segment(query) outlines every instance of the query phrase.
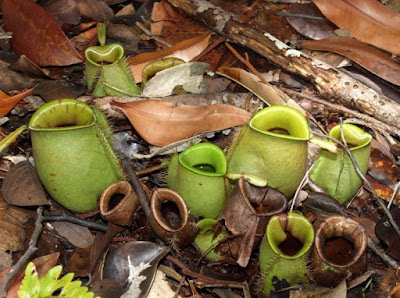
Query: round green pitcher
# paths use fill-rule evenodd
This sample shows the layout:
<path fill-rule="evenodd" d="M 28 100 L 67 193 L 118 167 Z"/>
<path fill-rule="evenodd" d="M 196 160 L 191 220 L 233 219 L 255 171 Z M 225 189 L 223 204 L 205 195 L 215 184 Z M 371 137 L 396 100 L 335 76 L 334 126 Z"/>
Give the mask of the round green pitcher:
<path fill-rule="evenodd" d="M 325 150 L 321 150 L 320 155 L 310 173 L 310 178 L 320 187 L 342 204 L 347 203 L 358 191 L 362 184 L 362 180 L 356 171 L 354 166 L 350 158 L 344 150 L 340 149 L 335 153 Z M 343 124 L 343 134 L 355 159 L 363 174 L 367 173 L 370 154 L 370 147 L 372 136 L 357 126 L 350 124 Z M 341 140 L 340 125 L 335 125 L 328 134 L 332 137 Z"/>
<path fill-rule="evenodd" d="M 264 281 L 264 292 L 269 294 L 274 288 L 273 281 L 274 277 L 280 280 L 286 280 L 291 286 L 299 283 L 308 281 L 307 268 L 308 258 L 311 252 L 311 248 L 313 244 L 315 235 L 313 227 L 310 221 L 304 215 L 293 212 L 289 212 L 286 214 L 276 215 L 271 218 L 267 226 L 264 236 L 260 245 L 259 256 L 259 262 L 261 274 Z"/>
<path fill-rule="evenodd" d="M 179 193 L 187 204 L 191 213 L 195 216 L 211 219 L 216 219 L 226 203 L 225 175 L 226 171 L 226 159 L 222 150 L 217 146 L 211 143 L 200 143 L 186 149 L 178 155 L 174 156 L 170 164 L 168 172 L 168 186 L 172 189 Z"/>
<path fill-rule="evenodd" d="M 227 157 L 227 177 L 235 179 L 245 175 L 261 178 L 261 180 L 267 180 L 269 186 L 278 190 L 288 197 L 292 196 L 298 186 L 306 171 L 307 165 L 307 142 L 310 137 L 309 125 L 306 118 L 298 111 L 290 107 L 277 105 L 265 108 L 254 115 L 247 126 L 244 126 L 238 137 L 229 150 Z"/>
<path fill-rule="evenodd" d="M 48 192 L 55 200 L 69 210 L 82 213 L 92 211 L 96 208 L 98 199 L 101 194 L 107 186 L 123 179 L 123 172 L 118 160 L 112 149 L 112 134 L 105 117 L 99 110 L 93 109 L 86 104 L 74 99 L 59 99 L 45 104 L 34 113 L 29 123 L 29 127 L 31 134 L 33 153 L 36 166 L 40 179 Z"/>

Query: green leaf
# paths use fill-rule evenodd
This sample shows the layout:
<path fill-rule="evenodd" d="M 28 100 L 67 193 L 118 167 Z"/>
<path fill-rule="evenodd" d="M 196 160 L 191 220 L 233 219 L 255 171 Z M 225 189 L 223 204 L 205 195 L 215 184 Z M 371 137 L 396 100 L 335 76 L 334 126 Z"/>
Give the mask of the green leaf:
<path fill-rule="evenodd" d="M 44 278 L 40 280 L 40 297 L 47 297 L 51 295 L 55 291 L 60 288 L 58 285 L 58 279 L 60 275 L 62 270 L 62 266 L 61 265 L 53 267 L 49 270 Z"/>
<path fill-rule="evenodd" d="M 71 282 L 65 285 L 62 290 L 60 296 L 65 296 L 69 297 L 71 296 L 72 298 L 72 292 L 74 291 L 81 286 L 81 281 L 77 280 L 72 282 Z"/>
<path fill-rule="evenodd" d="M 69 273 L 65 275 L 59 280 L 58 281 L 58 289 L 64 288 L 65 286 L 71 282 L 74 276 L 74 273 Z"/>
<path fill-rule="evenodd" d="M 37 271 L 35 266 L 31 261 L 27 266 L 25 272 L 25 276 L 21 284 L 20 288 L 18 292 L 18 297 L 23 298 L 27 297 L 31 298 L 35 298 L 39 297 L 40 288 L 40 284 Z"/>

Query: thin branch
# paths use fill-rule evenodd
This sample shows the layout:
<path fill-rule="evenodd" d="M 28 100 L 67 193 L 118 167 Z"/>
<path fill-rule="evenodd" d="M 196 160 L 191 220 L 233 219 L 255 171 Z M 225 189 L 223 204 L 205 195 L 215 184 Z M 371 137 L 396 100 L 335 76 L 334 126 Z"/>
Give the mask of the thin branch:
<path fill-rule="evenodd" d="M 190 269 L 179 260 L 176 258 L 170 255 L 169 255 L 165 258 L 169 261 L 170 261 L 181 269 L 184 274 L 196 279 L 205 283 L 213 284 L 232 285 L 238 285 L 243 286 L 243 283 L 239 282 L 224 280 L 215 279 L 195 272 Z"/>
<path fill-rule="evenodd" d="M 99 231 L 103 232 L 107 232 L 108 226 L 104 224 L 92 222 L 82 219 L 80 219 L 70 215 L 63 211 L 61 214 L 55 215 L 47 215 L 43 217 L 43 221 L 46 222 L 50 222 L 55 221 L 59 222 L 60 221 L 64 221 L 68 222 L 82 226 Z"/>
<path fill-rule="evenodd" d="M 27 250 L 24 254 L 13 267 L 7 275 L 3 279 L 0 291 L 0 297 L 6 297 L 7 289 L 8 284 L 14 277 L 26 264 L 29 259 L 35 252 L 38 248 L 36 246 L 39 236 L 42 230 L 43 224 L 42 225 L 43 219 L 42 213 L 44 208 L 42 206 L 37 209 L 37 216 L 35 224 L 35 228 L 32 234 L 29 242 L 29 246 Z"/>
<path fill-rule="evenodd" d="M 135 172 L 137 176 L 143 176 L 159 170 L 163 169 L 167 167 L 167 165 L 161 164 L 157 165 L 156 165 L 146 168 L 142 169 Z"/>
<path fill-rule="evenodd" d="M 391 206 L 396 196 L 399 191 L 400 187 L 400 181 L 398 182 L 397 183 L 393 191 L 392 197 L 391 198 L 388 204 L 387 208 L 390 209 Z"/>
<path fill-rule="evenodd" d="M 386 264 L 395 269 L 398 269 L 400 264 L 394 259 L 388 255 L 386 253 L 380 246 L 376 244 L 374 240 L 370 237 L 368 235 L 368 241 L 367 239 L 368 246 L 371 250 L 383 260 Z"/>
<path fill-rule="evenodd" d="M 281 87 L 285 92 L 293 96 L 301 97 L 324 105 L 341 112 L 347 113 L 372 125 L 376 128 L 379 127 L 379 130 L 385 130 L 391 134 L 395 135 L 400 137 L 400 129 L 396 127 L 382 122 L 377 119 L 356 111 L 345 107 L 341 105 L 332 103 L 314 96 L 309 95 L 299 92 L 294 91 L 290 89 Z"/>
<path fill-rule="evenodd" d="M 303 177 L 293 197 L 292 202 L 290 209 L 290 212 L 292 212 L 294 208 L 295 204 L 295 202 L 300 191 L 307 183 L 308 182 L 309 174 L 311 171 L 314 165 L 314 162 L 309 168 Z"/>
<path fill-rule="evenodd" d="M 172 47 L 170 46 L 172 45 L 162 39 L 155 35 L 150 31 L 145 28 L 140 22 L 136 22 L 135 25 L 139 28 L 147 35 L 152 39 L 153 39 L 168 47 Z"/>

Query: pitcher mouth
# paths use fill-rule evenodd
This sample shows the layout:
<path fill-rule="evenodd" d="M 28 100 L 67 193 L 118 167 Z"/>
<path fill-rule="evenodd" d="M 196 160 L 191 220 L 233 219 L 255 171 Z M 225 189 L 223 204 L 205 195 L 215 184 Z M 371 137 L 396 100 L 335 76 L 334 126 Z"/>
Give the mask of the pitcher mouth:
<path fill-rule="evenodd" d="M 275 215 L 271 218 L 266 230 L 266 234 L 269 244 L 274 252 L 283 258 L 291 260 L 296 259 L 306 254 L 309 250 L 313 244 L 315 235 L 314 230 L 311 223 L 307 218 L 300 214 L 294 212 L 290 212 L 286 214 L 281 214 L 281 216 Z M 301 243 L 301 247 L 294 254 L 288 255 L 281 250 L 280 246 L 287 238 L 287 234 L 289 234 L 295 238 Z M 281 222 L 282 220 L 287 223 Z"/>
<path fill-rule="evenodd" d="M 63 131 L 81 129 L 90 127 L 94 125 L 96 121 L 96 117 L 91 107 L 85 103 L 72 99 L 59 99 L 47 103 L 40 107 L 33 115 L 29 123 L 29 129 L 33 131 Z"/>
<path fill-rule="evenodd" d="M 105 46 L 93 46 L 88 48 L 85 53 L 86 60 L 90 63 L 96 66 L 111 66 L 119 62 L 124 56 L 124 49 L 118 44 L 109 44 Z"/>
<path fill-rule="evenodd" d="M 349 146 L 351 143 L 353 146 L 349 148 L 352 151 L 362 148 L 363 148 L 369 145 L 372 139 L 372 136 L 357 126 L 348 123 L 344 123 L 342 126 L 344 137 Z M 330 136 L 335 138 L 341 141 L 343 141 L 341 137 L 340 124 L 332 128 L 330 132 L 329 133 Z"/>
<path fill-rule="evenodd" d="M 250 121 L 249 126 L 254 130 L 264 134 L 286 139 L 304 141 L 310 140 L 310 132 L 307 120 L 300 112 L 293 108 L 286 106 L 275 105 L 265 108 L 254 115 Z M 281 132 L 285 132 L 288 134 L 278 133 L 279 129 Z"/>
<path fill-rule="evenodd" d="M 182 166 L 190 171 L 204 176 L 219 177 L 224 176 L 226 172 L 226 158 L 222 150 L 217 146 L 213 144 L 205 143 L 200 143 L 188 148 L 182 152 L 179 156 L 179 161 Z"/>

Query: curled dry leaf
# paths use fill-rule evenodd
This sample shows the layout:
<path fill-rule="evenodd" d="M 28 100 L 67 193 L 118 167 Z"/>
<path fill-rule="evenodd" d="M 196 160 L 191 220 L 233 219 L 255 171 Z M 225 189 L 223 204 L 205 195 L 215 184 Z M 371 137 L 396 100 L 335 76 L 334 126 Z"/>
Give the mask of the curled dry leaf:
<path fill-rule="evenodd" d="M 3 21 L 7 31 L 13 32 L 13 36 L 11 41 L 14 49 L 19 55 L 24 54 L 35 63 L 39 66 L 61 66 L 74 64 L 83 62 L 82 58 L 72 45 L 67 37 L 64 33 L 55 19 L 41 7 L 32 1 L 28 0 L 3 0 L 2 5 Z"/>
<path fill-rule="evenodd" d="M 150 144 L 161 147 L 177 141 L 182 140 L 200 133 L 214 131 L 223 130 L 234 126 L 243 125 L 249 121 L 251 114 L 244 110 L 231 105 L 221 104 L 202 106 L 175 105 L 168 102 L 156 100 L 140 100 L 126 103 L 120 103 L 114 102 L 113 105 L 121 109 L 125 114 L 141 137 Z"/>
<path fill-rule="evenodd" d="M 302 47 L 313 50 L 324 51 L 330 51 L 345 56 L 381 78 L 396 85 L 400 85 L 400 65 L 388 55 L 376 48 L 352 38 L 334 36 L 322 40 L 308 41 L 302 42 Z"/>
<path fill-rule="evenodd" d="M 130 66 L 136 82 L 142 82 L 142 71 L 145 66 L 150 62 L 163 58 L 173 57 L 181 59 L 186 62 L 190 61 L 195 57 L 199 55 L 209 44 L 211 35 L 207 33 L 191 39 L 185 40 L 169 48 L 155 52 L 141 54 L 127 59 Z"/>
<path fill-rule="evenodd" d="M 5 201 L 10 204 L 20 206 L 47 205 L 49 204 L 39 178 L 35 169 L 29 161 L 24 161 L 13 166 L 7 174 L 2 185 L 2 191 Z"/>
<path fill-rule="evenodd" d="M 278 89 L 268 84 L 262 83 L 258 77 L 240 68 L 222 67 L 218 69 L 217 73 L 221 75 L 229 78 L 234 81 L 238 83 L 253 93 L 268 105 L 286 105 L 287 95 Z"/>
<path fill-rule="evenodd" d="M 33 88 L 21 93 L 14 96 L 10 96 L 0 90 L 0 117 L 3 117 L 9 113 L 20 100 L 29 95 L 33 92 Z"/>
<path fill-rule="evenodd" d="M 329 20 L 342 29 L 348 29 L 352 37 L 364 42 L 371 44 L 397 55 L 400 55 L 400 15 L 386 7 L 378 1 L 374 0 L 338 0 L 334 1 L 328 0 L 313 0 L 320 10 Z"/>

